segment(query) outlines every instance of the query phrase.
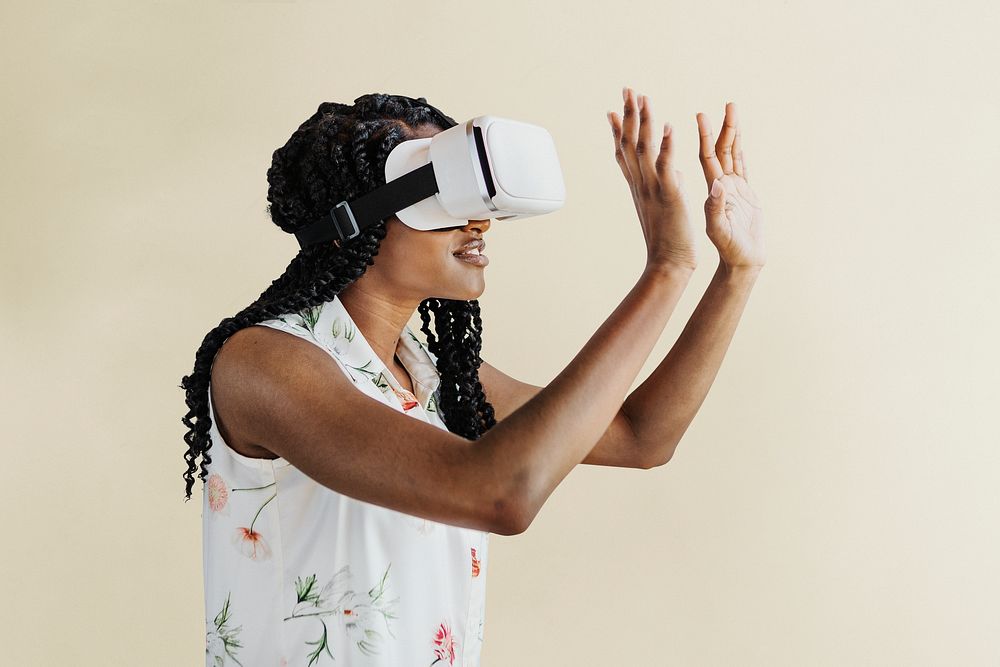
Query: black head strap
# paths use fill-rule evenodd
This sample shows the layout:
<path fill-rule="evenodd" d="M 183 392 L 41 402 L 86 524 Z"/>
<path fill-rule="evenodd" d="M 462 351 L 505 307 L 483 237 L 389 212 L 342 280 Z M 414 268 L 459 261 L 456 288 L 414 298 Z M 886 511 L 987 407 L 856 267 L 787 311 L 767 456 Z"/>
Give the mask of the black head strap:
<path fill-rule="evenodd" d="M 387 183 L 349 203 L 344 200 L 335 205 L 326 217 L 312 223 L 295 233 L 301 248 L 314 244 L 334 240 L 346 241 L 358 235 L 362 229 L 374 224 L 407 207 L 437 193 L 439 189 L 434 175 L 432 162 Z M 422 98 L 406 98 L 432 110 L 448 125 L 458 125 L 455 121 Z"/>
<path fill-rule="evenodd" d="M 337 239 L 343 242 L 354 238 L 362 230 L 387 218 L 391 215 L 438 192 L 438 187 L 432 163 L 428 163 L 363 195 L 349 203 L 343 200 L 330 209 L 329 215 L 308 225 L 294 233 L 301 247 Z"/>

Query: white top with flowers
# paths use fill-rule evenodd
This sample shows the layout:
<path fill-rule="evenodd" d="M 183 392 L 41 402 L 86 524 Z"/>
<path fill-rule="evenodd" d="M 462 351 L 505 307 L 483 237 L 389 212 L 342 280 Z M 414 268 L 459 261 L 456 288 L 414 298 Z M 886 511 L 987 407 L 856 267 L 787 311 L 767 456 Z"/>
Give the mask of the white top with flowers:
<path fill-rule="evenodd" d="M 206 615 L 206 666 L 310 666 L 479 667 L 485 612 L 485 581 L 489 532 L 436 522 L 362 501 L 317 483 L 283 458 L 259 459 L 238 454 L 222 439 L 212 414 L 209 474 L 204 485 L 203 554 Z M 400 337 L 396 353 L 413 380 L 415 395 L 402 387 L 377 357 L 338 298 L 261 324 L 294 334 L 325 349 L 359 390 L 399 411 L 447 430 L 438 410 L 439 377 L 435 357 L 407 326 Z M 336 451 L 336 433 L 331 434 L 330 450 Z"/>

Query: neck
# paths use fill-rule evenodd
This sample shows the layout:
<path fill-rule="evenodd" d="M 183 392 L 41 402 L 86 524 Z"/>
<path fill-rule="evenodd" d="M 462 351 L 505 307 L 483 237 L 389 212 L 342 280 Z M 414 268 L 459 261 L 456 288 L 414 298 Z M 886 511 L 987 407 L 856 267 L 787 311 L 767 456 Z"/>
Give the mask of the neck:
<path fill-rule="evenodd" d="M 368 290 L 362 280 L 358 280 L 348 286 L 337 295 L 379 359 L 388 367 L 395 365 L 395 356 L 399 338 L 420 302 L 406 297 L 389 296 L 386 290 Z"/>

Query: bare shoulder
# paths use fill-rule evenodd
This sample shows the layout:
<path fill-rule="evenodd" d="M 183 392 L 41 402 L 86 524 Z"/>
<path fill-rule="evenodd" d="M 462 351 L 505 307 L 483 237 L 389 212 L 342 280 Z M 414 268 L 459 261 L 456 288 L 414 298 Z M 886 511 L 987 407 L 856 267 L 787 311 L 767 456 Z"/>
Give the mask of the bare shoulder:
<path fill-rule="evenodd" d="M 324 354 L 313 345 L 295 336 L 267 326 L 252 325 L 239 330 L 226 339 L 216 355 L 210 374 L 212 399 L 217 425 L 222 436 L 230 447 L 242 455 L 254 458 L 273 459 L 279 456 L 266 447 L 253 441 L 241 428 L 246 422 L 240 417 L 253 409 L 253 391 L 248 391 L 254 382 L 260 381 L 262 366 L 276 368 L 277 363 L 284 363 L 286 371 L 294 373 L 296 364 L 312 358 L 315 353 Z"/>
<path fill-rule="evenodd" d="M 280 362 L 294 370 L 296 365 L 317 359 L 326 359 L 328 355 L 315 345 L 287 332 L 263 325 L 251 325 L 232 334 L 223 344 L 217 354 L 212 369 L 212 380 L 242 382 L 246 380 L 248 375 L 263 364 Z"/>

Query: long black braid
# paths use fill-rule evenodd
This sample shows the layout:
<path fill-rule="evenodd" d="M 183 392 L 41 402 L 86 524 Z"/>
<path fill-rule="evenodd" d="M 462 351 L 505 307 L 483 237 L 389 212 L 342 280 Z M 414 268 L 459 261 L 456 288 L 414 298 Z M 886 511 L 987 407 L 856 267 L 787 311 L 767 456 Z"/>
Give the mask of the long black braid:
<path fill-rule="evenodd" d="M 367 94 L 356 99 L 353 106 L 325 101 L 293 134 L 284 146 L 274 151 L 268 173 L 268 212 L 275 225 L 290 234 L 325 215 L 338 201 L 353 199 L 385 183 L 384 168 L 388 153 L 401 141 L 414 138 L 412 128 L 430 123 L 444 129 L 458 124 L 421 98 L 384 94 Z M 254 302 L 207 333 L 196 354 L 193 372 L 181 379 L 189 410 L 181 421 L 189 429 L 183 438 L 188 443 L 185 500 L 191 499 L 197 457 L 201 455 L 200 479 L 204 482 L 211 459 L 210 418 L 207 401 L 211 367 L 221 345 L 236 331 L 262 321 L 329 301 L 372 266 L 386 232 L 384 219 L 338 247 L 332 242 L 314 244 L 300 250 L 284 271 Z M 418 306 L 428 348 L 436 357 L 440 377 L 439 413 L 450 431 L 475 441 L 496 423 L 493 407 L 485 397 L 479 378 L 482 324 L 478 300 L 471 301 L 428 298 Z M 429 328 L 433 312 L 436 335 Z"/>

